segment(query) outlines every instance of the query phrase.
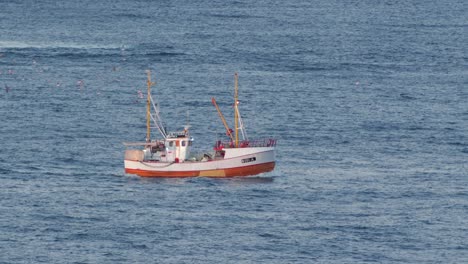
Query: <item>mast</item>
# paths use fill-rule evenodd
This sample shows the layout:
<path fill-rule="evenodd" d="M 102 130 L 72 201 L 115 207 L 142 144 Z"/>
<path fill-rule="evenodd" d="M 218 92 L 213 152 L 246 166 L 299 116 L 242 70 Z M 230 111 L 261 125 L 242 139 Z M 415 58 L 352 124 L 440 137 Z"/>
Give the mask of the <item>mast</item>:
<path fill-rule="evenodd" d="M 238 129 L 239 124 L 238 123 L 239 116 L 238 109 L 238 75 L 236 71 L 235 76 L 235 82 L 234 101 L 234 108 L 235 134 L 235 146 L 237 149 L 239 140 Z"/>
<path fill-rule="evenodd" d="M 147 75 L 147 106 L 146 117 L 147 121 L 146 123 L 147 127 L 146 142 L 150 142 L 152 140 L 150 139 L 151 133 L 151 127 L 150 129 L 151 121 L 151 86 L 155 84 L 154 82 L 151 82 L 151 74 L 150 70 L 148 70 L 146 71 Z"/>

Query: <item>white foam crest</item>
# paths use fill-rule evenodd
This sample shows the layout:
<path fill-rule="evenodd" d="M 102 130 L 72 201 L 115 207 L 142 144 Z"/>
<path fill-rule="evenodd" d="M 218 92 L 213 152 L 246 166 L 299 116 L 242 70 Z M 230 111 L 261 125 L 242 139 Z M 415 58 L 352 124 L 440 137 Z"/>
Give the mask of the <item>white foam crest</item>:
<path fill-rule="evenodd" d="M 54 48 L 75 49 L 121 49 L 126 46 L 110 45 L 90 44 L 68 43 L 59 42 L 47 43 L 31 42 L 9 41 L 0 41 L 0 48 L 7 49 L 25 49 L 29 48 L 46 49 Z"/>

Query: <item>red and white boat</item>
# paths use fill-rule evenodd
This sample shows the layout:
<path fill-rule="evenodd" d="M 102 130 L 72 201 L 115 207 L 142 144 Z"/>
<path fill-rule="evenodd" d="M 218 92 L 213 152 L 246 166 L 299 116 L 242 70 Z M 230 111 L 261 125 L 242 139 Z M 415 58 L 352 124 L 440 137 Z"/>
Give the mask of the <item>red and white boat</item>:
<path fill-rule="evenodd" d="M 147 129 L 146 142 L 132 143 L 123 143 L 127 146 L 124 163 L 126 173 L 138 175 L 144 177 L 229 177 L 254 175 L 272 171 L 275 166 L 275 152 L 276 140 L 271 138 L 259 140 L 248 140 L 238 107 L 238 83 L 237 74 L 235 74 L 234 117 L 235 125 L 234 130 L 230 129 L 214 98 L 212 98 L 212 102 L 216 108 L 225 128 L 229 141 L 216 141 L 212 152 L 195 155 L 190 154 L 193 140 L 189 133 L 189 125 L 185 126 L 184 131 L 167 133 L 160 116 L 158 104 L 152 99 L 151 90 L 152 83 L 150 72 L 147 71 L 148 78 L 147 83 L 148 88 L 147 97 Z M 156 140 L 151 140 L 151 128 L 157 128 L 163 138 Z M 140 149 L 129 149 L 136 147 Z"/>

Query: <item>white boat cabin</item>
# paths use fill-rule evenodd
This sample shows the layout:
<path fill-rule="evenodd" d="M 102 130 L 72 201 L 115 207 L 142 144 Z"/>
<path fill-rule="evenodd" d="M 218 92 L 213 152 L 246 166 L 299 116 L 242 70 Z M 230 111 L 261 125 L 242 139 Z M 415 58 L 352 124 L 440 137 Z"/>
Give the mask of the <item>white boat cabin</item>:
<path fill-rule="evenodd" d="M 150 144 L 143 150 L 144 154 L 144 160 L 150 161 L 171 162 L 179 163 L 180 162 L 185 162 L 189 157 L 193 139 L 189 137 L 186 133 L 182 132 L 172 132 L 174 133 L 169 133 L 168 137 L 164 140 L 153 142 Z"/>

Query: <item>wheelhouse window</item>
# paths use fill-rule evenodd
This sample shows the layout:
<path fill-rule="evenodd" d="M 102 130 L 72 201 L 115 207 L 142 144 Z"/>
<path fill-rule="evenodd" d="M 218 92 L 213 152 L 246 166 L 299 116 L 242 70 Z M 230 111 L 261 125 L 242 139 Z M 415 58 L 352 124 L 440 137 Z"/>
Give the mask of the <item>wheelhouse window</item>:
<path fill-rule="evenodd" d="M 186 145 L 186 141 L 181 141 L 182 143 L 182 147 L 185 147 Z"/>

